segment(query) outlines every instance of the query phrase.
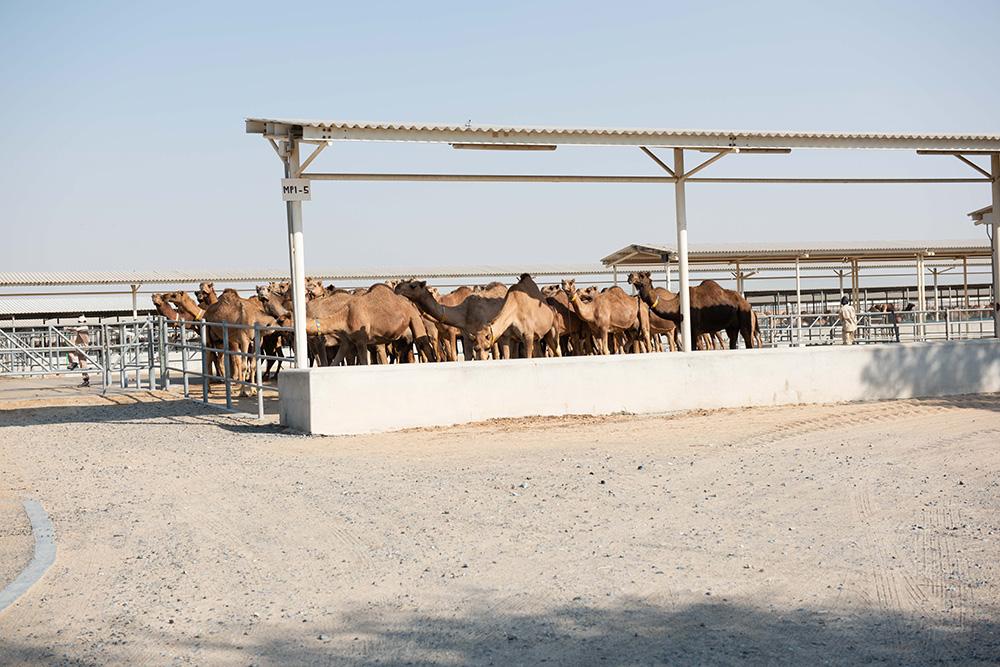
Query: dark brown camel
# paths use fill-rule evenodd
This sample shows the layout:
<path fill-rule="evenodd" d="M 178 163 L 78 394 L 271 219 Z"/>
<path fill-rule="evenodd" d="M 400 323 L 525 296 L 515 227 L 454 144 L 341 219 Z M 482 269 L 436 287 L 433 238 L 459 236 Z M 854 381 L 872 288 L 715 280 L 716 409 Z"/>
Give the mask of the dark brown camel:
<path fill-rule="evenodd" d="M 693 341 L 698 342 L 702 334 L 726 330 L 730 343 L 730 349 L 736 349 L 738 345 L 738 336 L 742 336 L 746 347 L 751 350 L 754 346 L 752 316 L 752 310 L 746 299 L 734 291 L 724 289 L 714 280 L 706 280 L 697 286 L 689 288 L 691 316 L 691 333 Z M 654 290 L 649 272 L 634 272 L 629 275 L 628 282 L 636 287 L 643 302 L 647 304 L 655 315 L 663 319 L 672 321 L 679 325 L 682 320 L 679 295 L 671 299 L 661 300 Z"/>

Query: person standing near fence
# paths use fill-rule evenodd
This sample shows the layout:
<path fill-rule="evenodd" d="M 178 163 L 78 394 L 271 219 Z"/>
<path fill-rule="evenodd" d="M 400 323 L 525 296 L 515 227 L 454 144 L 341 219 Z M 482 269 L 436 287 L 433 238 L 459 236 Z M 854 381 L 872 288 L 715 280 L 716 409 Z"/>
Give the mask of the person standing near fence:
<path fill-rule="evenodd" d="M 77 320 L 77 324 L 72 330 L 74 334 L 73 344 L 81 348 L 88 346 L 90 342 L 89 329 L 86 316 L 81 314 Z M 69 351 L 68 356 L 70 363 L 69 370 L 74 370 L 77 368 L 86 369 L 86 361 L 84 355 L 77 351 Z M 82 375 L 82 381 L 80 387 L 90 387 L 90 378 L 88 373 L 84 372 Z"/>
<path fill-rule="evenodd" d="M 848 297 L 844 296 L 841 300 L 841 306 L 839 314 L 842 324 L 842 341 L 844 345 L 849 345 L 854 344 L 856 331 L 858 326 L 857 314 Z"/>

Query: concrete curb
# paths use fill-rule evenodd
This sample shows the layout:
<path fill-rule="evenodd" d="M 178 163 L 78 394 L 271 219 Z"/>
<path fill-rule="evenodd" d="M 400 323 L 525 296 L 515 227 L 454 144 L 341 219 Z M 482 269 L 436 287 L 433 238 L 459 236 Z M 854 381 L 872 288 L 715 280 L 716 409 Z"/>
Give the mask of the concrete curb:
<path fill-rule="evenodd" d="M 38 581 L 55 561 L 56 553 L 55 535 L 54 528 L 49 517 L 39 502 L 35 500 L 28 499 L 23 501 L 23 507 L 30 521 L 35 541 L 33 558 L 25 569 L 8 585 L 0 593 L 0 614 L 12 605 Z"/>

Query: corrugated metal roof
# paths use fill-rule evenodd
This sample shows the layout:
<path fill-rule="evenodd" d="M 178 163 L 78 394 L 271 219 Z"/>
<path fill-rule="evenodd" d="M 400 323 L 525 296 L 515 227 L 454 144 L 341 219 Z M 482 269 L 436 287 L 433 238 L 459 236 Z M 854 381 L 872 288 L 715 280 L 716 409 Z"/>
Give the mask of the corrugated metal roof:
<path fill-rule="evenodd" d="M 990 257 L 991 250 L 987 240 L 902 241 L 838 242 L 806 244 L 710 244 L 689 246 L 688 259 L 693 263 L 704 263 L 744 259 L 773 262 L 784 262 L 793 261 L 798 257 L 803 260 L 828 262 L 848 258 L 889 261 L 894 260 L 900 261 L 913 260 L 917 254 L 942 258 L 971 257 Z M 632 244 L 603 257 L 602 264 L 609 265 L 642 264 L 662 261 L 661 257 L 669 256 L 673 262 L 676 258 L 676 246 L 664 244 Z"/>
<path fill-rule="evenodd" d="M 39 314 L 74 314 L 121 313 L 132 314 L 132 302 L 131 295 L 78 295 L 56 296 L 5 296 L 0 293 L 0 316 L 6 317 Z M 138 312 L 142 313 L 154 310 L 149 297 L 145 295 L 137 299 Z"/>
<path fill-rule="evenodd" d="M 301 129 L 303 139 L 312 141 L 335 140 L 363 140 L 494 143 L 621 145 L 639 145 L 673 147 L 808 148 L 867 148 L 949 150 L 1000 150 L 1000 135 L 977 133 L 818 132 L 637 128 L 559 127 L 401 122 L 249 118 L 246 122 L 246 132 L 260 134 L 284 134 L 289 127 Z"/>
<path fill-rule="evenodd" d="M 260 283 L 288 280 L 288 273 L 280 271 L 165 271 L 36 272 L 0 272 L 0 287 L 70 286 L 77 285 L 189 285 L 204 281 L 220 283 Z M 601 265 L 494 266 L 483 265 L 470 267 L 420 267 L 385 269 L 351 269 L 332 271 L 307 271 L 307 276 L 327 280 L 369 280 L 404 279 L 416 276 L 431 278 L 518 276 L 526 271 L 534 275 L 551 275 L 603 273 L 608 270 Z"/>
<path fill-rule="evenodd" d="M 661 263 L 659 253 L 669 253 L 674 261 L 674 246 L 655 244 L 633 244 L 605 258 L 600 265 L 488 265 L 457 267 L 419 267 L 379 269 L 349 269 L 334 271 L 307 271 L 308 276 L 327 281 L 376 281 L 417 277 L 429 279 L 465 279 L 516 277 L 526 272 L 534 276 L 600 275 L 608 273 L 610 264 L 623 263 L 613 258 L 634 252 L 644 254 L 644 260 L 628 263 L 655 265 Z M 188 288 L 203 281 L 225 284 L 238 283 L 260 283 L 288 280 L 287 273 L 280 271 L 182 271 L 157 271 L 37 272 L 0 272 L 0 288 L 73 286 L 78 285 L 167 285 Z M 970 257 L 989 257 L 989 245 L 984 241 L 935 241 L 923 246 L 914 241 L 853 244 L 810 245 L 806 244 L 751 244 L 720 246 L 692 245 L 689 254 L 693 261 L 710 265 L 712 257 L 702 257 L 699 253 L 727 251 L 753 255 L 761 270 L 777 270 L 781 267 L 768 267 L 765 262 L 785 260 L 789 251 L 818 253 L 818 248 L 838 247 L 838 252 L 859 252 L 865 249 L 891 248 L 908 253 L 909 257 L 921 250 L 934 249 L 942 259 L 966 254 Z M 827 253 L 825 261 L 839 261 L 842 257 Z M 715 259 L 723 266 L 729 259 L 729 255 Z M 148 303 L 148 295 L 140 295 L 140 302 Z M 0 293 L 0 299 L 9 298 Z"/>

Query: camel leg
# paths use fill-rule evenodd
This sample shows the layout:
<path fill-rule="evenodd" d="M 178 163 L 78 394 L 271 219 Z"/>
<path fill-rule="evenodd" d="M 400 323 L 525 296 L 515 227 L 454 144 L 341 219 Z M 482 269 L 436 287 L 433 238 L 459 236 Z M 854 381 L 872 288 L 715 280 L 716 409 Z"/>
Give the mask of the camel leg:
<path fill-rule="evenodd" d="M 551 329 L 546 335 L 547 344 L 555 357 L 563 357 L 560 337 L 558 335 L 555 329 Z"/>
<path fill-rule="evenodd" d="M 738 343 L 740 331 L 738 328 L 726 329 L 729 340 L 729 349 L 733 350 L 738 348 Z"/>
<path fill-rule="evenodd" d="M 523 336 L 522 341 L 524 349 L 524 358 L 532 358 L 535 353 L 535 336 L 532 334 L 527 334 Z"/>
<path fill-rule="evenodd" d="M 351 345 L 346 341 L 342 341 L 337 347 L 337 353 L 331 365 L 338 366 L 345 362 L 346 358 L 350 352 Z"/>
<path fill-rule="evenodd" d="M 369 350 L 369 341 L 367 340 L 367 336 L 362 335 L 352 341 L 357 353 L 357 361 L 358 365 L 370 365 Z"/>

